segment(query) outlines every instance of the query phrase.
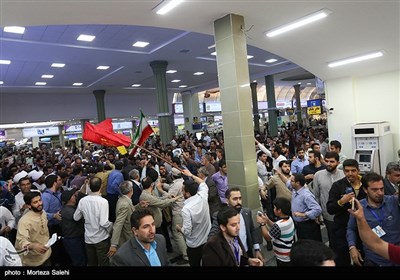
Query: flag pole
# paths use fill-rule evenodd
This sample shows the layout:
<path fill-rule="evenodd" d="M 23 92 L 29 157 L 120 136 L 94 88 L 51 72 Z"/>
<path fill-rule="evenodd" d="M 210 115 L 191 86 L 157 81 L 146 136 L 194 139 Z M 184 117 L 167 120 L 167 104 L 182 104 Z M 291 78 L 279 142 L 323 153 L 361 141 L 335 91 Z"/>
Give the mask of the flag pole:
<path fill-rule="evenodd" d="M 173 166 L 178 169 L 178 170 L 182 172 L 184 170 L 179 167 L 175 167 L 172 162 L 171 162 L 149 150 L 145 148 L 134 143 L 131 143 L 139 149 L 143 149 L 146 152 L 152 155 L 153 156 L 158 158 L 164 161 L 172 166 Z"/>

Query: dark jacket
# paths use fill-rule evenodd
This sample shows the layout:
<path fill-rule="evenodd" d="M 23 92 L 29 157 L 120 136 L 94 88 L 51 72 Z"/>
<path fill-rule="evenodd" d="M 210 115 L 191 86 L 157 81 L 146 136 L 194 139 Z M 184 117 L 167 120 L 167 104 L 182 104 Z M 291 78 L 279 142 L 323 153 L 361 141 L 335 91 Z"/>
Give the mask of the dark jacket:
<path fill-rule="evenodd" d="M 251 209 L 247 208 L 242 208 L 241 213 L 243 217 L 246 229 L 246 232 L 247 240 L 242 242 L 246 242 L 248 249 L 247 254 L 251 257 L 253 257 L 253 245 L 258 243 L 261 246 L 263 242 L 261 233 L 261 229 L 260 227 L 256 227 L 255 228 L 254 223 L 252 218 Z M 217 219 L 218 212 L 215 212 L 212 221 L 213 221 L 211 230 L 208 237 L 209 239 L 213 236 L 217 234 L 220 230 Z"/>
<path fill-rule="evenodd" d="M 388 179 L 384 179 L 384 194 L 387 195 L 394 195 L 396 193 L 396 189 L 393 186 Z"/>
<path fill-rule="evenodd" d="M 334 182 L 329 192 L 329 196 L 327 204 L 327 210 L 329 214 L 334 215 L 334 223 L 343 225 L 346 229 L 349 218 L 349 213 L 347 210 L 351 208 L 351 204 L 347 203 L 342 207 L 338 205 L 337 201 L 346 193 L 346 188 L 349 187 L 354 190 L 349 182 L 346 177 Z M 366 198 L 366 194 L 362 186 L 361 186 L 358 194 L 356 198 L 359 200 Z"/>
<path fill-rule="evenodd" d="M 223 266 L 228 267 L 237 266 L 234 254 L 230 246 L 227 241 L 223 235 L 221 231 L 219 233 L 210 238 L 203 248 L 202 263 L 203 266 L 216 266 L 220 267 Z M 240 266 L 248 265 L 248 257 L 244 249 L 243 245 L 238 236 L 239 240 L 239 244 L 243 253 L 240 259 Z"/>
<path fill-rule="evenodd" d="M 111 258 L 110 262 L 110 266 L 150 266 L 150 262 L 145 254 L 141 245 L 137 241 L 135 237 L 134 237 L 124 243 L 117 251 L 115 255 Z M 155 240 L 157 244 L 156 251 L 161 263 L 161 266 L 167 266 L 168 262 L 165 238 L 159 234 L 155 234 Z"/>

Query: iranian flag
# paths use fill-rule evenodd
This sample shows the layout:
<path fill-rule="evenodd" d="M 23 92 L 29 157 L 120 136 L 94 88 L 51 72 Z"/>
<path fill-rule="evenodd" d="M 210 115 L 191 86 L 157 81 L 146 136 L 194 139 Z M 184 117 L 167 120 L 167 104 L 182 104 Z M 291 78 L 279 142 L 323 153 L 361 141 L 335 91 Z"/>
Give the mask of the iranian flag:
<path fill-rule="evenodd" d="M 139 124 L 136 130 L 133 143 L 138 146 L 136 146 L 135 146 L 131 153 L 131 155 L 135 155 L 138 147 L 143 145 L 145 141 L 149 138 L 150 135 L 154 133 L 153 129 L 152 128 L 148 123 L 142 111 L 141 110 L 141 114 Z"/>

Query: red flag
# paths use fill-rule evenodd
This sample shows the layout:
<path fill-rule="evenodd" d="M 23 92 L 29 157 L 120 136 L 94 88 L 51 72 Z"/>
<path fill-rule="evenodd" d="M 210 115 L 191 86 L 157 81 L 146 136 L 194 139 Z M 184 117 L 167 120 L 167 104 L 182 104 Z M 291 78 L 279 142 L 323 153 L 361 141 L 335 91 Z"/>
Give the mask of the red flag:
<path fill-rule="evenodd" d="M 142 146 L 149 136 L 154 133 L 153 129 L 152 128 L 148 123 L 142 111 L 141 114 L 141 115 L 138 127 L 137 127 L 134 139 L 134 144 L 139 145 L 137 146 Z M 136 153 L 137 147 L 136 145 L 130 154 L 133 155 Z"/>
<path fill-rule="evenodd" d="M 131 143 L 131 139 L 124 135 L 113 132 L 112 127 L 111 119 L 107 119 L 96 126 L 88 122 L 85 123 L 85 128 L 83 136 L 83 139 L 89 141 L 106 146 L 115 146 L 113 147 L 122 146 L 129 146 Z M 111 124 L 111 130 L 109 129 Z"/>

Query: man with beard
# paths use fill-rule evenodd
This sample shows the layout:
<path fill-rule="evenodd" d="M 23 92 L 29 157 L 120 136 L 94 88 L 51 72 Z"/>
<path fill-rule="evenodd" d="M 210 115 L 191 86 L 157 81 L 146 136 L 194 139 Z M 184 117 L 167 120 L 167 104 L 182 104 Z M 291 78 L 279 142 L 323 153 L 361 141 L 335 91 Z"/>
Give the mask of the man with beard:
<path fill-rule="evenodd" d="M 326 226 L 329 242 L 329 247 L 333 248 L 334 239 L 332 229 L 334 216 L 328 213 L 327 208 L 327 204 L 329 196 L 329 191 L 331 188 L 333 183 L 345 177 L 343 171 L 338 169 L 339 161 L 339 155 L 335 152 L 327 152 L 325 156 L 326 168 L 325 170 L 321 170 L 315 173 L 313 182 L 313 186 L 312 190 L 318 203 L 321 205 L 322 211 L 323 220 Z"/>
<path fill-rule="evenodd" d="M 240 215 L 236 209 L 229 206 L 224 207 L 218 212 L 217 219 L 220 230 L 218 234 L 209 239 L 203 249 L 202 264 L 204 266 L 244 266 L 248 265 L 253 266 L 263 266 L 263 261 L 257 258 L 249 258 L 246 252 L 244 245 L 241 241 L 240 231 L 242 220 Z"/>
<path fill-rule="evenodd" d="M 384 195 L 384 188 L 383 177 L 376 173 L 368 173 L 362 177 L 362 186 L 367 195 L 365 199 L 360 200 L 360 203 L 363 208 L 368 225 L 381 239 L 389 243 L 396 244 L 400 244 L 400 231 L 398 227 L 400 223 L 400 212 L 398 204 L 398 198 L 393 196 Z M 361 266 L 362 259 L 357 247 L 357 239 L 358 235 L 357 230 L 357 223 L 353 215 L 351 216 L 347 228 L 347 240 L 351 257 L 353 261 L 357 266 Z M 373 252 L 371 249 L 363 244 L 364 254 L 365 252 L 364 266 L 393 266 L 394 264 Z"/>
<path fill-rule="evenodd" d="M 234 187 L 226 190 L 226 197 L 228 202 L 228 206 L 232 207 L 236 210 L 239 215 L 240 219 L 240 229 L 239 234 L 240 238 L 243 242 L 243 248 L 245 249 L 246 255 L 252 257 L 254 256 L 263 262 L 264 260 L 263 256 L 260 250 L 260 244 L 262 244 L 262 238 L 261 231 L 259 227 L 255 228 L 254 223 L 252 218 L 251 209 L 242 207 L 242 198 L 240 189 L 238 187 Z M 218 211 L 214 215 L 212 228 L 209 235 L 209 240 L 213 235 L 217 235 L 221 228 L 218 219 Z M 253 248 L 255 253 L 253 255 Z"/>
<path fill-rule="evenodd" d="M 155 224 L 153 214 L 149 209 L 140 209 L 133 212 L 131 216 L 131 224 L 134 237 L 133 237 L 122 245 L 111 259 L 109 264 L 113 266 L 167 266 L 168 262 L 165 238 L 160 234 L 156 234 Z"/>
<path fill-rule="evenodd" d="M 327 204 L 326 203 L 328 213 L 334 216 L 334 222 L 332 228 L 333 235 L 334 240 L 333 247 L 336 256 L 335 261 L 337 266 L 348 266 L 351 264 L 350 259 L 350 255 L 348 245 L 346 238 L 347 225 L 349 220 L 349 213 L 347 210 L 351 208 L 351 200 L 355 197 L 360 200 L 366 197 L 366 195 L 361 185 L 361 177 L 359 174 L 359 163 L 354 159 L 348 159 L 343 162 L 343 169 L 345 177 L 333 183 L 331 188 L 329 191 L 329 196 Z"/>
<path fill-rule="evenodd" d="M 43 205 L 40 192 L 28 192 L 24 194 L 24 200 L 29 209 L 29 210 L 26 214 L 22 216 L 19 222 L 16 240 L 16 250 L 27 249 L 27 254 L 21 254 L 22 265 L 26 266 L 50 266 L 51 264 L 50 258 L 51 252 L 51 248 L 45 246 L 49 239 L 48 220 L 45 211 L 43 211 Z"/>

